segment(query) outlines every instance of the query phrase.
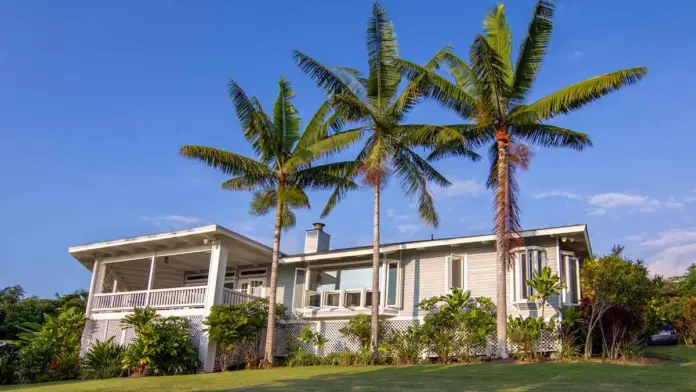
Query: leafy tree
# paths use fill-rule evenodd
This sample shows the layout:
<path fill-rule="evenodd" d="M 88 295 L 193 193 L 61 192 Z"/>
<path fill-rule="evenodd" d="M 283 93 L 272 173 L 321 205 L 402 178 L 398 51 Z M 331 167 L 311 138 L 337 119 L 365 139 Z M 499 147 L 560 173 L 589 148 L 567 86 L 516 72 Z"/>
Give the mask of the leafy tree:
<path fill-rule="evenodd" d="M 365 314 L 359 314 L 350 318 L 347 324 L 339 330 L 342 335 L 359 343 L 361 347 L 361 350 L 367 350 L 370 346 L 372 339 L 371 317 Z M 378 333 L 383 335 L 385 331 L 384 321 L 380 319 L 378 326 Z"/>
<path fill-rule="evenodd" d="M 423 321 L 423 334 L 427 347 L 435 353 L 442 362 L 449 362 L 455 353 L 457 337 L 465 314 L 476 305 L 471 297 L 469 292 L 459 288 L 453 287 L 451 293 L 444 295 L 428 298 L 424 300 L 419 304 L 419 308 L 423 311 L 428 312 Z"/>
<path fill-rule="evenodd" d="M 157 345 L 158 341 L 155 329 L 155 320 L 160 317 L 154 308 L 134 308 L 133 313 L 123 318 L 121 324 L 123 329 L 131 328 L 135 334 L 136 339 L 128 348 L 123 359 L 123 368 L 136 375 L 143 375 L 147 374 L 154 360 L 154 357 L 158 349 Z"/>
<path fill-rule="evenodd" d="M 219 354 L 218 361 L 223 371 L 227 371 L 233 353 L 249 342 L 255 342 L 254 347 L 258 348 L 258 341 L 267 324 L 268 300 L 260 298 L 249 302 L 227 305 L 217 305 L 213 307 L 209 316 L 204 320 L 210 339 L 217 342 Z M 285 314 L 286 308 L 280 304 L 276 309 L 276 322 L 286 318 Z"/>
<path fill-rule="evenodd" d="M 430 160 L 456 155 L 469 156 L 469 146 L 488 144 L 491 163 L 487 186 L 495 191 L 494 205 L 497 258 L 497 331 L 499 356 L 506 357 L 506 270 L 511 262 L 510 249 L 521 242 L 516 171 L 527 167 L 532 152 L 524 143 L 547 147 L 563 147 L 582 150 L 592 144 L 587 134 L 546 123 L 552 118 L 575 111 L 611 92 L 638 82 L 647 74 L 645 67 L 625 69 L 590 78 L 561 89 L 530 103 L 530 94 L 550 40 L 553 27 L 554 5 L 551 0 L 538 0 L 527 33 L 520 46 L 516 63 L 512 61 L 512 35 L 506 20 L 502 3 L 496 5 L 484 20 L 483 32 L 477 35 L 469 51 L 469 63 L 454 55 L 449 47 L 442 50 L 437 56 L 453 78 L 453 82 L 432 70 L 403 60 L 396 60 L 411 80 L 418 80 L 422 94 L 435 99 L 464 119 L 473 121 L 459 128 L 467 144 L 455 141 L 436 149 L 429 156 Z"/>
<path fill-rule="evenodd" d="M 275 208 L 274 238 L 269 296 L 276 299 L 277 273 L 281 234 L 281 229 L 288 229 L 294 226 L 296 221 L 293 209 L 310 207 L 309 199 L 305 191 L 327 189 L 341 183 L 345 190 L 358 187 L 343 175 L 354 166 L 352 162 L 338 162 L 313 166 L 318 159 L 339 151 L 357 139 L 360 132 L 341 132 L 328 137 L 331 129 L 338 129 L 342 124 L 338 116 L 331 116 L 331 102 L 324 103 L 310 120 L 303 133 L 300 133 L 300 117 L 292 101 L 296 96 L 288 80 L 281 78 L 279 82 L 279 91 L 273 110 L 272 117 L 265 112 L 255 97 L 249 98 L 236 82 L 230 81 L 228 85 L 229 95 L 233 102 L 246 139 L 252 146 L 259 159 L 257 160 L 235 153 L 211 147 L 188 145 L 181 148 L 180 153 L 184 157 L 201 161 L 227 175 L 235 176 L 222 184 L 223 189 L 248 192 L 254 192 L 249 211 L 255 216 L 265 215 Z M 272 366 L 275 328 L 275 317 L 268 317 L 265 362 Z M 269 307 L 269 316 L 275 313 L 276 303 L 272 300 Z"/>
<path fill-rule="evenodd" d="M 526 285 L 530 286 L 535 291 L 530 297 L 530 299 L 538 302 L 541 308 L 541 318 L 544 319 L 545 309 L 546 304 L 552 296 L 561 292 L 561 290 L 565 288 L 565 284 L 561 282 L 559 276 L 552 273 L 551 267 L 546 266 L 540 271 L 535 271 L 533 275 L 532 279 L 526 281 Z"/>
<path fill-rule="evenodd" d="M 592 346 L 595 329 L 598 325 L 601 330 L 604 353 L 614 358 L 618 357 L 621 344 L 641 329 L 650 298 L 654 295 L 654 286 L 648 276 L 648 271 L 642 263 L 635 263 L 620 256 L 610 255 L 584 261 L 581 271 L 581 288 L 584 296 L 583 303 L 587 333 L 585 345 L 585 355 L 588 359 L 592 354 Z M 607 318 L 609 310 L 616 311 L 616 313 Z M 608 321 L 606 328 L 602 321 Z"/>
<path fill-rule="evenodd" d="M 667 319 L 675 328 L 682 337 L 684 341 L 687 345 L 691 345 L 696 344 L 696 296 L 690 297 L 679 297 L 669 302 L 665 307 L 665 314 Z"/>
<path fill-rule="evenodd" d="M 688 267 L 685 273 L 680 280 L 679 285 L 679 295 L 686 297 L 690 296 L 692 297 L 696 297 L 696 263 L 695 263 Z"/>
<path fill-rule="evenodd" d="M 429 181 L 443 187 L 449 186 L 450 182 L 413 150 L 418 146 L 430 147 L 454 139 L 462 140 L 461 135 L 452 128 L 427 124 L 404 124 L 406 116 L 423 96 L 415 83 L 411 83 L 399 94 L 398 89 L 402 81 L 400 70 L 397 66 L 398 46 L 394 30 L 386 11 L 379 3 L 375 2 L 368 23 L 366 38 L 368 57 L 368 77 L 363 77 L 357 69 L 344 67 L 329 67 L 301 52 L 295 51 L 293 56 L 299 67 L 329 94 L 339 115 L 347 121 L 362 124 L 357 128 L 344 132 L 357 138 L 367 135 L 358 156 L 352 174 L 360 176 L 365 184 L 374 189 L 373 240 L 373 263 L 372 288 L 376 294 L 378 285 L 380 230 L 380 194 L 392 172 L 400 177 L 402 188 L 409 197 L 417 196 L 419 215 L 423 222 L 434 227 L 438 226 L 438 218 L 431 195 L 426 187 Z M 371 309 L 372 349 L 376 354 L 378 343 L 378 319 L 379 295 L 373 295 Z M 335 188 L 321 216 L 326 216 L 340 200 L 344 198 L 350 187 L 345 182 Z M 431 68 L 436 66 L 438 59 L 434 59 L 424 67 Z M 475 159 L 479 156 L 467 149 L 468 157 Z"/>
<path fill-rule="evenodd" d="M 26 294 L 24 290 L 19 284 L 15 286 L 10 286 L 3 288 L 0 292 L 0 310 L 10 305 L 16 304 L 22 300 Z"/>

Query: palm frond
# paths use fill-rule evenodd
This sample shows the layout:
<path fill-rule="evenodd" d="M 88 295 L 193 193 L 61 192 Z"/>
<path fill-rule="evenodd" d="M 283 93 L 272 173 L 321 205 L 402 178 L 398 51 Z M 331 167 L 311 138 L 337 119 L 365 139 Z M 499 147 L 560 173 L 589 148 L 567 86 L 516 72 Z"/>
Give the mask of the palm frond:
<path fill-rule="evenodd" d="M 305 128 L 297 143 L 294 145 L 293 153 L 304 149 L 308 146 L 324 138 L 328 135 L 329 129 L 334 126 L 341 127 L 343 123 L 339 124 L 335 123 L 336 119 L 332 119 L 331 122 L 327 123 L 327 116 L 331 113 L 333 104 L 331 100 L 326 100 L 315 113 Z"/>
<path fill-rule="evenodd" d="M 369 71 L 367 86 L 367 94 L 370 100 L 378 111 L 384 110 L 397 90 L 400 80 L 400 73 L 395 68 L 394 59 L 398 58 L 398 46 L 392 24 L 389 20 L 386 10 L 376 1 L 373 5 L 372 14 L 368 21 L 367 34 L 367 44 Z"/>
<path fill-rule="evenodd" d="M 374 119 L 378 116 L 368 104 L 352 95 L 346 94 L 335 94 L 332 98 L 336 112 L 341 119 L 346 122 L 359 122 Z"/>
<path fill-rule="evenodd" d="M 349 190 L 357 189 L 357 185 L 353 182 L 352 177 L 356 171 L 357 162 L 353 161 L 344 161 L 309 167 L 298 172 L 293 175 L 292 180 L 298 186 L 304 189 L 321 190 L 325 190 L 332 189 L 338 186 L 345 186 Z"/>
<path fill-rule="evenodd" d="M 411 81 L 417 81 L 419 90 L 423 97 L 434 99 L 444 107 L 453 111 L 463 118 L 469 118 L 474 111 L 476 100 L 465 91 L 450 81 L 434 72 L 419 65 L 403 59 L 397 59 L 395 62 L 404 76 Z"/>
<path fill-rule="evenodd" d="M 507 113 L 507 101 L 510 88 L 506 82 L 506 70 L 504 62 L 488 43 L 485 37 L 479 34 L 474 41 L 470 49 L 471 67 L 474 72 L 479 83 L 481 100 L 487 101 L 487 106 L 493 107 L 497 118 L 504 118 Z"/>
<path fill-rule="evenodd" d="M 442 61 L 446 66 L 450 74 L 455 80 L 456 86 L 463 90 L 472 97 L 477 97 L 479 82 L 476 78 L 476 75 L 470 65 L 452 53 L 444 53 L 442 56 Z"/>
<path fill-rule="evenodd" d="M 538 0 L 534 10 L 532 19 L 528 27 L 527 33 L 520 47 L 517 61 L 514 72 L 511 96 L 511 103 L 518 104 L 524 101 L 532 87 L 542 60 L 546 53 L 553 29 L 552 19 L 554 15 L 554 5 L 552 0 Z"/>
<path fill-rule="evenodd" d="M 274 188 L 265 188 L 267 189 L 260 190 L 253 193 L 249 211 L 250 214 L 256 216 L 262 216 L 267 214 L 272 209 L 276 208 L 278 203 L 277 192 Z"/>
<path fill-rule="evenodd" d="M 418 154 L 413 153 L 409 154 L 407 149 L 402 149 L 393 156 L 393 164 L 396 174 L 400 177 L 402 189 L 407 196 L 411 197 L 418 194 L 418 203 L 419 217 L 427 224 L 437 228 L 439 223 L 439 219 L 435 209 L 433 199 L 427 189 L 427 178 L 418 163 L 414 162 L 413 156 Z"/>
<path fill-rule="evenodd" d="M 365 130 L 364 126 L 339 132 L 318 141 L 294 153 L 283 165 L 284 169 L 290 171 L 301 166 L 306 166 L 315 160 L 321 157 L 327 157 L 340 152 L 348 148 L 359 140 Z"/>
<path fill-rule="evenodd" d="M 242 176 L 234 177 L 226 181 L 222 184 L 222 188 L 226 190 L 245 191 L 253 190 L 261 188 L 269 187 L 274 185 L 275 181 L 271 181 L 265 176 L 260 177 L 248 174 Z"/>
<path fill-rule="evenodd" d="M 444 127 L 457 130 L 464 138 L 464 142 L 457 140 L 445 143 L 441 143 L 433 146 L 431 151 L 427 158 L 428 161 L 436 161 L 450 157 L 464 157 L 476 162 L 482 157 L 473 150 L 479 147 L 484 143 L 493 139 L 493 134 L 485 129 L 480 129 L 474 124 L 454 124 L 452 125 L 444 125 Z"/>
<path fill-rule="evenodd" d="M 407 146 L 418 146 L 433 147 L 454 142 L 466 143 L 466 138 L 456 129 L 461 125 L 455 125 L 452 127 L 427 124 L 403 124 L 395 127 L 396 131 L 395 134 L 400 136 Z"/>
<path fill-rule="evenodd" d="M 282 143 L 276 147 L 287 154 L 292 150 L 293 146 L 299 137 L 300 118 L 296 109 L 291 100 L 295 97 L 295 93 L 291 86 L 289 81 L 282 77 L 279 82 L 279 92 L 274 106 L 273 117 L 273 121 L 276 132 L 281 132 L 277 139 Z"/>
<path fill-rule="evenodd" d="M 546 96 L 527 106 L 521 106 L 513 110 L 510 114 L 511 121 L 515 123 L 524 124 L 534 123 L 546 120 L 561 114 L 566 114 L 579 109 L 587 104 L 623 87 L 635 84 L 644 78 L 647 73 L 647 68 L 642 67 L 621 70 L 588 79 L 564 88 Z"/>
<path fill-rule="evenodd" d="M 505 79 L 508 85 L 512 86 L 512 81 L 513 71 L 511 63 L 512 39 L 512 35 L 505 16 L 503 4 L 496 4 L 492 10 L 486 17 L 484 21 L 484 35 L 488 43 L 491 47 L 498 55 L 505 65 Z"/>
<path fill-rule="evenodd" d="M 358 155 L 349 170 L 341 173 L 341 179 L 332 192 L 321 214 L 322 219 L 328 216 L 335 206 L 344 199 L 349 191 L 357 189 L 359 187 L 355 184 L 354 179 L 357 175 L 359 169 L 363 167 L 364 160 L 367 154 L 367 150 L 363 148 Z"/>
<path fill-rule="evenodd" d="M 272 181 L 273 174 L 267 166 L 250 158 L 234 153 L 211 147 L 192 145 L 187 145 L 180 148 L 180 155 L 187 158 L 197 160 L 203 162 L 207 165 L 214 168 L 227 175 L 234 176 L 246 175 L 264 179 L 264 181 Z"/>
<path fill-rule="evenodd" d="M 521 227 L 520 220 L 520 210 L 518 202 L 519 187 L 516 178 L 516 166 L 510 158 L 509 146 L 507 152 L 506 167 L 502 171 L 498 172 L 499 166 L 501 161 L 497 150 L 497 146 L 494 143 L 496 157 L 495 161 L 496 179 L 493 189 L 495 193 L 494 204 L 495 217 L 494 226 L 494 231 L 496 234 L 496 247 L 504 251 L 507 265 L 511 262 L 509 251 L 513 248 L 522 245 Z M 493 170 L 493 164 L 492 166 L 491 175 Z"/>
<path fill-rule="evenodd" d="M 311 208 L 310 204 L 309 199 L 307 195 L 301 187 L 296 184 L 288 184 L 280 189 L 281 200 L 284 205 L 291 209 L 302 208 Z"/>
<path fill-rule="evenodd" d="M 254 150 L 257 154 L 262 157 L 262 161 L 266 162 L 270 151 L 275 147 L 272 144 L 272 135 L 273 129 L 264 122 L 259 121 L 259 114 L 257 111 L 257 105 L 260 106 L 254 98 L 249 98 L 244 91 L 234 80 L 230 80 L 227 85 L 230 98 L 232 101 L 238 118 L 241 124 L 244 135 L 247 141 L 251 143 Z"/>
<path fill-rule="evenodd" d="M 366 96 L 364 86 L 355 79 L 355 75 L 348 72 L 344 69 L 338 68 L 332 68 L 325 66 L 314 59 L 296 50 L 293 53 L 293 58 L 298 67 L 317 83 L 317 85 L 325 90 L 329 95 L 336 94 L 349 94 L 354 96 L 358 99 Z"/>
<path fill-rule="evenodd" d="M 536 145 L 544 147 L 562 147 L 571 148 L 579 151 L 592 146 L 592 142 L 587 134 L 555 126 L 542 124 L 531 125 L 512 128 L 514 135 L 527 142 Z"/>
<path fill-rule="evenodd" d="M 409 157 L 411 161 L 417 168 L 425 177 L 429 181 L 435 184 L 440 187 L 447 187 L 451 186 L 451 182 L 448 180 L 425 160 L 416 153 L 409 149 L 405 149 L 404 152 Z"/>

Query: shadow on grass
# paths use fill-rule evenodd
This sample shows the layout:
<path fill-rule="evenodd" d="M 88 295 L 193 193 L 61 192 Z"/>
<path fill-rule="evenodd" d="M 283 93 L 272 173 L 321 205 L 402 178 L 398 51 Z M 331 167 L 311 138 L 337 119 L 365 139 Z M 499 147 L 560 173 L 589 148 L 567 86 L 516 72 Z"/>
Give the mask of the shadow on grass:
<path fill-rule="evenodd" d="M 676 366 L 637 366 L 601 363 L 550 363 L 528 364 L 490 364 L 455 365 L 422 365 L 402 367 L 385 367 L 363 368 L 358 371 L 347 369 L 345 373 L 337 373 L 300 379 L 289 379 L 279 380 L 271 384 L 229 389 L 218 389 L 218 391 L 349 391 L 349 390 L 390 392 L 395 391 L 452 391 L 485 390 L 535 391 L 542 390 L 565 391 L 592 391 L 603 390 L 624 391 L 663 390 L 696 390 L 696 372 Z"/>

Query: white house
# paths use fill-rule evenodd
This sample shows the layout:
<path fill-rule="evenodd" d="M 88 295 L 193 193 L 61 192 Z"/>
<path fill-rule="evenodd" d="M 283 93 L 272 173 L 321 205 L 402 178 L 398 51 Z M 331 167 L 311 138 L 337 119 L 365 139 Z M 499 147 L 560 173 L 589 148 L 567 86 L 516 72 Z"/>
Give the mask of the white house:
<path fill-rule="evenodd" d="M 271 248 L 218 225 L 197 228 L 71 247 L 68 252 L 92 272 L 87 312 L 88 322 L 83 335 L 83 351 L 93 342 L 115 336 L 117 341 L 125 343 L 132 339 L 131 332 L 120 328 L 120 320 L 136 307 L 151 306 L 164 316 L 188 317 L 205 371 L 213 371 L 215 343 L 209 341 L 202 329 L 202 322 L 213 305 L 235 303 L 265 296 L 270 278 Z M 310 326 L 329 338 L 328 352 L 350 345 L 337 332 L 347 319 L 356 314 L 370 312 L 372 291 L 371 286 L 371 246 L 330 250 L 330 236 L 320 223 L 306 233 L 304 253 L 295 255 L 281 255 L 276 300 L 288 307 L 290 322 L 278 333 L 276 353 L 282 353 L 283 335 L 296 333 L 301 327 Z M 454 286 L 470 290 L 474 297 L 485 296 L 496 301 L 494 235 L 481 235 L 384 244 L 381 248 L 380 284 L 377 294 L 380 298 L 379 312 L 395 328 L 401 328 L 425 315 L 417 308 L 420 300 L 445 293 Z M 582 260 L 592 254 L 586 224 L 523 231 L 525 246 L 515 249 L 515 264 L 508 272 L 508 311 L 510 315 L 536 315 L 540 309 L 530 299 L 531 289 L 523 284 L 538 269 L 548 266 L 566 282 L 567 288 L 548 303 L 545 316 L 557 317 L 559 308 L 576 303 L 580 297 L 579 277 Z"/>

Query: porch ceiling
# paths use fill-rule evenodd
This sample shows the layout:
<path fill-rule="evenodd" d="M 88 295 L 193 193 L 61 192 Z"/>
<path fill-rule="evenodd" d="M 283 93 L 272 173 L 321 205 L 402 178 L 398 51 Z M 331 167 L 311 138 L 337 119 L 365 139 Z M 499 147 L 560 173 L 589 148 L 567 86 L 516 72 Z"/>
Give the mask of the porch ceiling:
<path fill-rule="evenodd" d="M 144 254 L 203 246 L 207 243 L 217 240 L 222 241 L 228 248 L 228 263 L 232 265 L 256 265 L 271 262 L 272 248 L 218 225 L 211 225 L 196 228 L 103 242 L 77 246 L 69 247 L 69 253 L 87 268 L 91 270 L 96 258 L 117 257 Z M 188 254 L 184 256 L 172 255 L 172 262 L 180 258 L 182 263 L 194 261 L 195 264 L 205 263 L 206 269 L 209 258 L 209 253 L 202 252 L 195 254 Z"/>

